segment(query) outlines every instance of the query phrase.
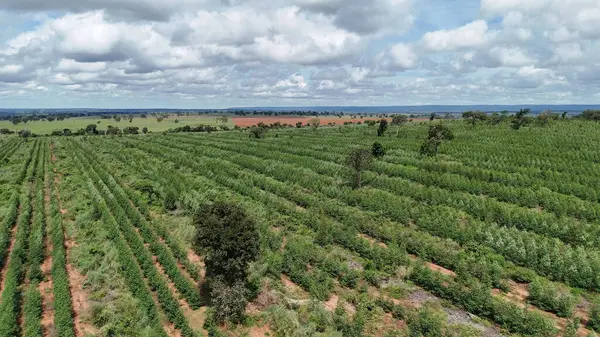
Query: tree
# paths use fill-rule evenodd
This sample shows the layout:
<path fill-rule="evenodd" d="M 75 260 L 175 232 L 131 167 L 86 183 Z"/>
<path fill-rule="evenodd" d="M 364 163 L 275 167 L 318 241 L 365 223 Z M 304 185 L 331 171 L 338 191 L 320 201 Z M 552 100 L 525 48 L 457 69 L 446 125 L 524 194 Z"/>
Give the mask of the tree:
<path fill-rule="evenodd" d="M 251 137 L 258 138 L 263 138 L 265 137 L 268 130 L 266 127 L 257 126 L 250 128 L 250 133 Z"/>
<path fill-rule="evenodd" d="M 314 118 L 308 121 L 309 126 L 316 130 L 320 125 L 320 119 L 316 118 Z"/>
<path fill-rule="evenodd" d="M 385 150 L 380 142 L 376 142 L 372 144 L 372 149 L 371 153 L 374 158 L 380 158 L 384 156 L 385 156 Z"/>
<path fill-rule="evenodd" d="M 87 125 L 86 129 L 85 129 L 88 134 L 97 134 L 97 125 L 95 124 L 91 124 Z"/>
<path fill-rule="evenodd" d="M 211 291 L 210 292 L 211 304 L 214 309 L 214 318 L 217 323 L 228 321 L 235 323 L 239 323 L 242 321 L 246 307 L 248 302 L 249 292 L 244 283 L 239 281 L 230 286 L 218 280 L 217 280 L 212 283 Z"/>
<path fill-rule="evenodd" d="M 18 135 L 26 140 L 33 135 L 31 132 L 31 131 L 25 129 L 23 130 L 18 131 Z"/>
<path fill-rule="evenodd" d="M 528 118 L 526 118 L 526 115 L 530 113 L 531 109 L 521 109 L 520 111 L 516 113 L 511 122 L 511 126 L 513 129 L 518 130 L 529 122 Z"/>
<path fill-rule="evenodd" d="M 301 121 L 299 122 L 296 123 L 296 128 L 302 128 L 302 122 Z"/>
<path fill-rule="evenodd" d="M 600 303 L 594 303 L 590 311 L 589 316 L 587 327 L 595 331 L 600 331 Z"/>
<path fill-rule="evenodd" d="M 549 124 L 550 120 L 558 120 L 560 117 L 560 115 L 549 110 L 548 110 L 541 113 L 536 116 L 535 121 L 538 126 L 545 126 Z"/>
<path fill-rule="evenodd" d="M 377 132 L 377 136 L 379 137 L 383 136 L 386 131 L 388 127 L 388 121 L 385 119 L 381 119 L 379 123 L 379 127 Z"/>
<path fill-rule="evenodd" d="M 431 121 L 435 120 L 436 116 L 437 116 L 436 113 L 432 112 L 430 115 L 429 120 Z"/>
<path fill-rule="evenodd" d="M 473 126 L 475 126 L 478 121 L 485 121 L 488 117 L 489 116 L 485 113 L 480 111 L 467 111 L 462 114 L 463 119 L 464 119 Z"/>
<path fill-rule="evenodd" d="M 392 118 L 391 125 L 396 125 L 400 126 L 404 124 L 408 121 L 408 117 L 406 115 L 400 114 L 398 115 L 394 115 Z"/>
<path fill-rule="evenodd" d="M 346 159 L 346 165 L 351 169 L 352 181 L 353 188 L 361 188 L 362 184 L 362 172 L 367 169 L 372 165 L 373 161 L 373 157 L 370 151 L 365 149 L 353 149 L 349 154 Z"/>
<path fill-rule="evenodd" d="M 442 124 L 435 125 L 431 125 L 428 130 L 428 133 L 425 140 L 420 149 L 420 153 L 424 155 L 433 156 L 437 155 L 439 147 L 444 140 L 451 140 L 455 137 L 449 128 Z"/>
<path fill-rule="evenodd" d="M 224 201 L 218 201 L 211 204 L 207 204 L 199 208 L 194 217 L 194 222 L 196 229 L 196 234 L 194 240 L 194 250 L 205 257 L 206 277 L 209 282 L 217 280 L 231 287 L 237 282 L 246 282 L 248 264 L 256 259 L 259 252 L 259 234 L 257 225 L 254 219 L 250 217 L 242 207 L 235 203 Z"/>

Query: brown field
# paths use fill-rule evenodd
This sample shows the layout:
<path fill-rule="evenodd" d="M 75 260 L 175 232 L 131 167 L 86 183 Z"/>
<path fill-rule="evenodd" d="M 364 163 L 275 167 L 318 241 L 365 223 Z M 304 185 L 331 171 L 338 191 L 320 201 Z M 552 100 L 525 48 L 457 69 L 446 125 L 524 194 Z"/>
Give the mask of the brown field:
<path fill-rule="evenodd" d="M 320 120 L 320 125 L 326 125 L 330 123 L 341 125 L 345 122 L 354 122 L 372 120 L 379 120 L 380 118 L 373 117 L 373 118 L 354 119 L 343 117 L 342 118 L 329 116 L 325 117 L 318 117 L 280 116 L 259 116 L 257 117 L 235 117 L 231 118 L 232 122 L 237 126 L 242 127 L 254 126 L 261 122 L 267 125 L 278 122 L 294 125 L 298 122 L 302 122 L 304 125 L 311 120 L 316 118 Z"/>

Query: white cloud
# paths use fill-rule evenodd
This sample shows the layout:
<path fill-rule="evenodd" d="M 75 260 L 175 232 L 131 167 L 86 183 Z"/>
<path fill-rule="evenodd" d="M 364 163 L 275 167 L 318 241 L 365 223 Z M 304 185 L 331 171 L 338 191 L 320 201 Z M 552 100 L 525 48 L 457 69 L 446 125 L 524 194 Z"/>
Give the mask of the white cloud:
<path fill-rule="evenodd" d="M 423 37 L 422 42 L 426 49 L 432 51 L 450 51 L 467 48 L 480 47 L 489 41 L 488 28 L 487 22 L 483 20 L 477 20 L 466 25 L 452 30 L 440 30 L 426 33 Z"/>
<path fill-rule="evenodd" d="M 414 67 L 416 63 L 417 59 L 417 55 L 413 51 L 411 47 L 404 44 L 397 44 L 391 47 L 390 54 L 394 60 L 394 64 L 404 69 L 409 69 Z"/>
<path fill-rule="evenodd" d="M 520 49 L 515 47 L 511 48 L 501 47 L 496 46 L 491 49 L 489 53 L 490 53 L 491 57 L 498 61 L 501 66 L 517 67 L 534 64 L 535 60 L 527 55 Z"/>
<path fill-rule="evenodd" d="M 11 75 L 16 74 L 22 71 L 23 70 L 23 66 L 22 65 L 14 64 L 6 64 L 8 65 L 0 66 L 0 74 L 4 74 Z"/>

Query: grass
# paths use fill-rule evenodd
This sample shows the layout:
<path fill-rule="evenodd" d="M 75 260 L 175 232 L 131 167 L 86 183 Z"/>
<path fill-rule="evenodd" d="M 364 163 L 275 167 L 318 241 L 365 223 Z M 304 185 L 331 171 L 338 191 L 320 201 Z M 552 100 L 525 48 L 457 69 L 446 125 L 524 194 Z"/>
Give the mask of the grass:
<path fill-rule="evenodd" d="M 98 130 L 105 130 L 110 125 L 122 129 L 129 126 L 142 128 L 146 127 L 152 132 L 158 132 L 187 125 L 194 126 L 201 124 L 212 125 L 222 125 L 222 123 L 217 123 L 216 116 L 182 116 L 172 115 L 160 122 L 156 118 L 152 116 L 145 118 L 135 117 L 130 124 L 128 119 L 124 117 L 118 122 L 113 119 L 102 119 L 98 116 L 90 117 L 83 117 L 71 118 L 60 121 L 34 121 L 24 124 L 22 123 L 15 125 L 8 121 L 0 121 L 0 129 L 5 128 L 15 131 L 27 129 L 36 134 L 49 134 L 56 130 L 71 129 L 73 132 L 86 127 L 90 124 L 97 124 Z M 233 126 L 231 120 L 225 125 Z"/>

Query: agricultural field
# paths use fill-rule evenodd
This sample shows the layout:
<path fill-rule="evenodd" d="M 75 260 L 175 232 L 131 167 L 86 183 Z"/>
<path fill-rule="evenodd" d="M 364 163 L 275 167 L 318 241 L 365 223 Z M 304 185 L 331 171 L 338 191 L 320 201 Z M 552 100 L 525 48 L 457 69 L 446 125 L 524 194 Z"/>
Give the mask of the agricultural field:
<path fill-rule="evenodd" d="M 0 138 L 0 336 L 436 336 L 592 336 L 600 327 L 600 152 L 596 149 L 600 139 L 596 123 L 576 120 L 555 120 L 544 126 L 525 126 L 515 131 L 508 123 L 472 125 L 462 120 L 409 123 L 391 127 L 378 138 L 378 126 L 354 125 L 332 127 L 271 129 L 258 139 L 246 130 L 206 133 L 20 138 L 13 135 Z M 241 232 L 226 233 L 233 240 L 243 240 L 247 223 L 256 226 L 256 234 L 244 242 L 253 253 L 250 265 L 243 265 L 243 286 L 219 292 L 215 281 L 209 293 L 204 286 L 218 268 L 214 251 L 221 245 L 234 252 L 231 242 L 219 242 L 218 234 L 237 227 Z M 348 155 L 365 148 L 369 154 L 376 141 L 386 152 L 365 166 L 357 186 Z M 234 227 L 217 228 L 216 213 L 205 213 L 219 204 L 236 205 L 246 216 Z M 441 122 L 454 134 L 435 148 L 437 156 L 421 155 L 428 130 Z M 242 303 L 243 318 L 230 313 Z M 215 224 L 215 233 L 206 233 L 206 224 Z"/>
<path fill-rule="evenodd" d="M 146 118 L 142 118 L 138 115 L 134 116 L 131 123 L 126 115 L 121 115 L 119 120 L 112 119 L 104 119 L 99 116 L 69 118 L 59 121 L 48 121 L 44 120 L 32 121 L 25 123 L 14 124 L 9 121 L 0 121 L 0 129 L 7 129 L 13 131 L 28 130 L 35 134 L 42 135 L 49 135 L 54 131 L 61 131 L 64 129 L 69 129 L 74 132 L 81 129 L 85 129 L 89 124 L 96 124 L 98 129 L 106 129 L 109 125 L 115 127 L 122 129 L 128 127 L 138 127 L 140 130 L 145 127 L 151 132 L 158 132 L 188 125 L 192 126 L 201 125 L 225 125 L 231 127 L 235 125 L 229 121 L 225 123 L 216 120 L 218 116 L 194 115 L 185 115 L 179 116 L 174 114 L 166 116 L 162 115 L 158 118 L 149 114 Z"/>

